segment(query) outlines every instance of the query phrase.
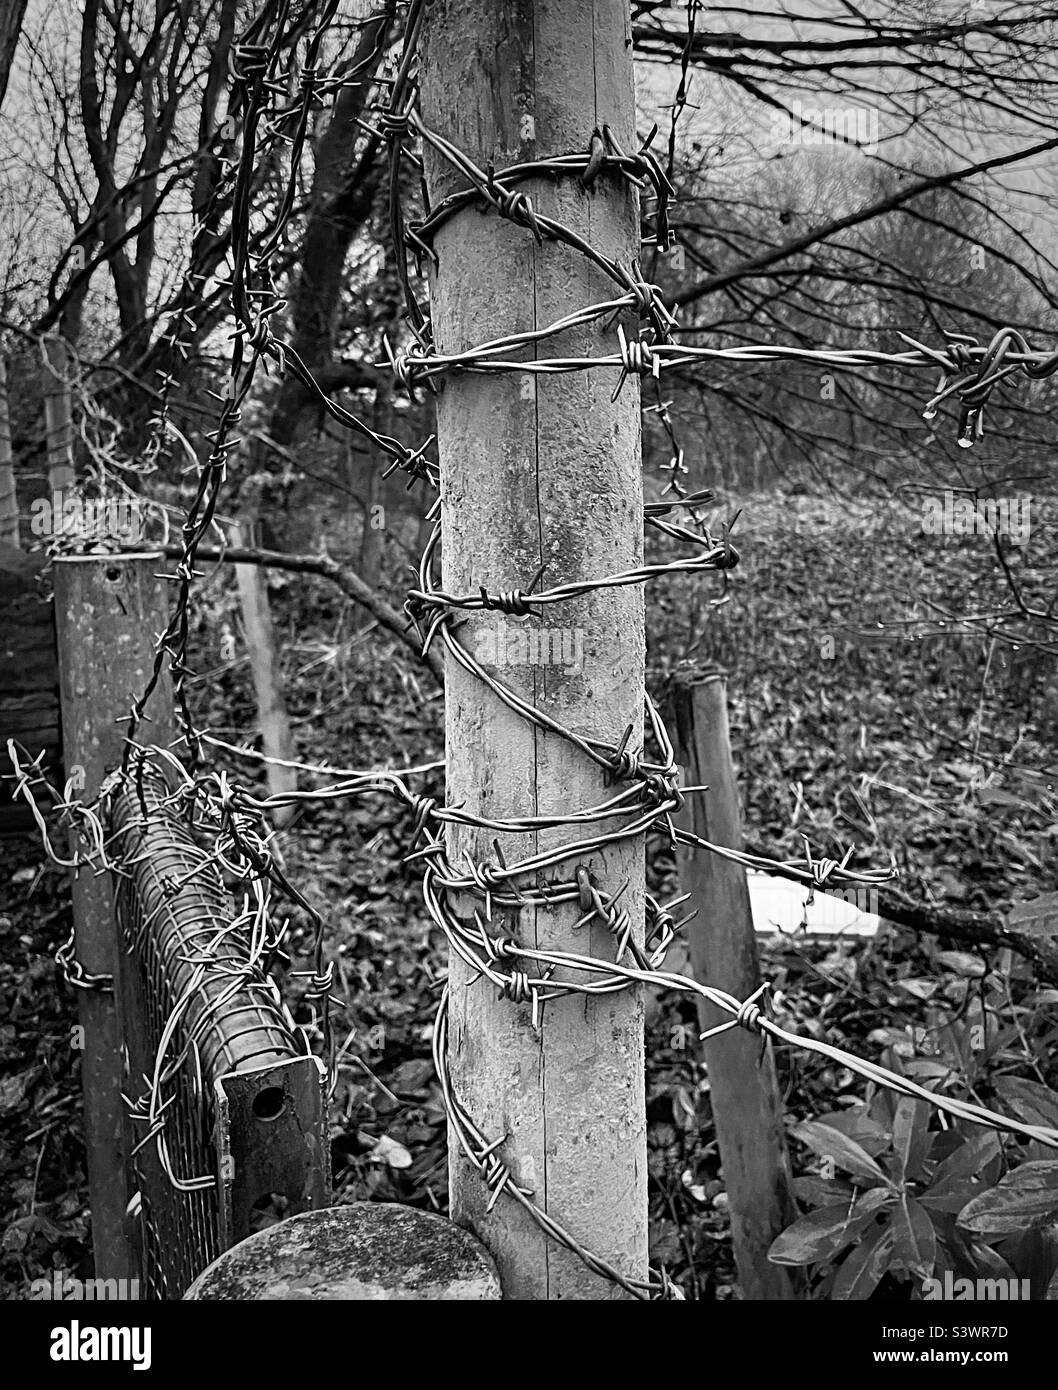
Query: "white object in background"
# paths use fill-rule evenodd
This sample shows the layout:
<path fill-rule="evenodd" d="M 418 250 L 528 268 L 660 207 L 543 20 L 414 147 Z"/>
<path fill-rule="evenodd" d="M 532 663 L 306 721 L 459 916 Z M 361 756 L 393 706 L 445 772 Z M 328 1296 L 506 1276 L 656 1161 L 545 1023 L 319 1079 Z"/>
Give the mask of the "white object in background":
<path fill-rule="evenodd" d="M 801 926 L 805 919 L 805 903 L 809 895 L 808 887 L 790 880 L 750 871 L 747 875 L 755 931 L 759 934 L 796 934 L 818 936 L 874 936 L 881 925 L 877 910 L 877 891 L 866 886 L 851 887 L 838 895 L 816 891 L 812 905 L 807 910 L 807 927 Z"/>

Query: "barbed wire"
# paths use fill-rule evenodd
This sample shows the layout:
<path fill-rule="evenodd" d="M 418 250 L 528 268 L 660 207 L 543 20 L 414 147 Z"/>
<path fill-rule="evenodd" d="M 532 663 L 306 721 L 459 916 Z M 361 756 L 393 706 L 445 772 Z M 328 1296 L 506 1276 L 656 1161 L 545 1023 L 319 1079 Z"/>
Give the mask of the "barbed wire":
<path fill-rule="evenodd" d="M 540 244 L 549 239 L 574 249 L 602 270 L 623 292 L 616 298 L 579 309 L 544 327 L 513 333 L 450 355 L 432 352 L 429 321 L 412 294 L 406 272 L 403 281 L 417 345 L 388 356 L 394 375 L 410 389 L 452 370 L 546 375 L 620 366 L 621 372 L 614 398 L 630 373 L 659 380 L 663 370 L 712 361 L 754 362 L 806 362 L 842 371 L 867 367 L 940 368 L 941 379 L 922 410 L 924 420 L 935 419 L 940 405 L 952 395 L 960 401 L 958 444 L 968 449 L 984 436 L 984 409 L 997 385 L 1019 371 L 1031 380 L 1041 380 L 1058 373 L 1058 351 L 1033 350 L 1022 333 L 1013 327 L 1001 327 L 986 346 L 967 334 L 946 331 L 944 347 L 933 347 L 900 332 L 909 352 L 765 344 L 720 348 L 673 343 L 670 334 L 678 324 L 659 286 L 644 279 L 638 258 L 627 267 L 599 252 L 568 226 L 535 211 L 530 198 L 516 187 L 527 179 L 576 175 L 587 188 L 603 173 L 617 174 L 639 189 L 653 189 L 654 245 L 659 252 L 667 249 L 671 240 L 667 209 L 675 194 L 669 177 L 648 149 L 658 129 L 655 124 L 635 156 L 625 154 L 607 124 L 593 131 L 588 151 L 519 163 L 497 173 L 491 164 L 484 172 L 464 153 L 426 125 L 410 105 L 398 115 L 391 107 L 383 113 L 382 134 L 414 132 L 469 181 L 470 187 L 447 196 L 419 222 L 404 231 L 401 219 L 393 219 L 394 239 L 421 262 L 434 257 L 431 242 L 439 227 L 457 212 L 475 204 L 529 230 Z M 620 313 L 634 308 L 647 329 L 630 338 L 618 323 L 616 352 L 513 360 L 502 354 L 528 347 L 594 320 L 612 325 Z"/>
<path fill-rule="evenodd" d="M 253 921 L 253 966 L 279 946 L 268 926 L 268 904 L 255 874 L 268 852 L 265 842 L 249 853 L 247 839 L 268 811 L 292 804 L 378 793 L 393 795 L 416 814 L 412 842 L 423 836 L 428 844 L 408 859 L 426 858 L 422 890 L 427 911 L 461 959 L 512 1002 L 530 1004 L 532 1028 L 542 1029 L 544 1004 L 571 993 L 589 996 L 612 994 L 641 983 L 697 995 L 730 1015 L 729 1021 L 699 1035 L 704 1039 L 731 1027 L 743 1027 L 769 1040 L 819 1055 L 878 1085 L 925 1102 L 953 1118 L 1058 1148 L 1058 1130 L 1021 1122 L 979 1105 L 942 1095 L 834 1045 L 786 1029 L 768 1017 L 761 989 L 747 1001 L 662 968 L 669 948 L 693 913 L 676 922 L 672 911 L 686 902 L 686 896 L 662 906 L 651 894 L 646 897 L 647 928 L 642 949 L 634 943 L 632 919 L 617 895 L 600 890 L 586 865 L 574 863 L 571 878 L 541 880 L 542 870 L 587 857 L 598 843 L 587 839 L 517 865 L 468 863 L 462 873 L 448 862 L 443 837 L 445 824 L 489 824 L 412 792 L 395 772 L 364 772 L 327 788 L 256 798 L 221 772 L 194 779 L 160 749 L 137 749 L 138 768 L 159 757 L 179 770 L 181 788 L 161 803 L 174 808 L 193 804 L 204 813 L 195 828 L 204 829 L 221 820 L 213 850 L 203 851 L 202 866 L 215 863 L 257 888 L 257 897 L 232 924 L 203 924 L 205 954 L 230 931 Z M 521 1204 L 550 1236 L 585 1260 L 587 1266 L 637 1296 L 679 1296 L 663 1273 L 642 1281 L 628 1278 L 584 1248 L 532 1200 L 532 1190 L 514 1180 L 498 1153 L 510 1136 L 487 1140 L 454 1094 L 445 1058 L 447 990 L 435 1026 L 433 1049 L 448 1117 L 460 1145 L 490 1188 L 490 1209 L 502 1191 Z M 601 918 L 615 941 L 613 960 L 520 945 L 513 937 L 490 930 L 495 912 L 576 902 L 583 913 L 576 926 Z M 179 1069 L 194 1062 L 191 1039 L 167 1062 L 164 1055 L 207 972 L 202 961 L 167 1021 L 152 1084 L 133 1112 L 149 1126 L 141 1143 L 156 1140 L 163 1168 L 180 1191 L 198 1190 L 214 1179 L 179 1175 L 164 1140 L 165 1092 Z M 892 877 L 888 872 L 849 870 L 847 860 L 815 859 L 806 843 L 806 862 L 782 861 L 783 873 L 815 888 L 840 883 L 873 884 Z M 718 846 L 678 828 L 677 840 L 754 868 L 775 868 L 775 861 Z M 77 800 L 65 808 L 99 847 L 105 817 Z M 126 875 L 132 862 L 98 847 L 91 857 L 95 867 Z M 469 921 L 450 907 L 451 895 L 475 895 L 483 907 Z M 497 823 L 505 832 L 533 830 L 562 817 Z M 612 817 L 624 796 L 580 816 L 585 822 L 601 811 Z M 210 1010 L 220 1011 L 230 994 L 214 998 Z M 622 829 L 625 836 L 641 833 L 635 820 Z M 123 783 L 113 780 L 105 795 L 114 797 Z M 242 986 L 239 975 L 228 982 L 232 994 Z M 530 871 L 537 876 L 534 885 L 524 882 Z"/>
<path fill-rule="evenodd" d="M 1000 329 L 986 346 L 965 335 L 949 334 L 945 350 L 921 344 L 903 334 L 898 335 L 914 346 L 906 352 L 890 352 L 874 349 L 805 348 L 779 344 L 754 344 L 722 348 L 657 341 L 648 335 L 630 339 L 621 325 L 616 327 L 616 351 L 585 356 L 509 358 L 502 355 L 593 320 L 601 320 L 636 306 L 640 297 L 633 293 L 580 310 L 541 329 L 514 333 L 454 354 L 435 354 L 420 346 L 395 356 L 390 366 L 399 379 L 409 387 L 454 370 L 481 373 L 563 374 L 587 370 L 620 367 L 621 376 L 612 396 L 615 400 L 628 375 L 650 376 L 659 382 L 664 371 L 711 361 L 752 364 L 781 362 L 804 363 L 845 371 L 866 367 L 941 368 L 942 378 L 921 412 L 925 421 L 936 419 L 940 403 L 955 395 L 961 403 L 958 439 L 959 447 L 970 448 L 984 436 L 984 409 L 996 385 L 1019 370 L 1035 381 L 1058 373 L 1058 353 L 1032 349 L 1019 331 L 1008 328 Z"/>

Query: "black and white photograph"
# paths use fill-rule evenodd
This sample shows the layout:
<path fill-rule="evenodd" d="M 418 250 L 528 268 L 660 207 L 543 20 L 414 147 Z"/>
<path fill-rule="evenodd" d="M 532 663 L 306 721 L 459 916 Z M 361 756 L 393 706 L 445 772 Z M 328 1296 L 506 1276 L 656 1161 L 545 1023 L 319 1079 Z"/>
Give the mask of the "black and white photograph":
<path fill-rule="evenodd" d="M 712 1353 L 685 1351 L 682 1375 L 800 1361 L 852 1373 L 907 1364 L 1035 1368 L 1058 1274 L 1058 3 L 988 0 L 0 0 L 0 1330 L 35 1379 L 138 1372 L 279 1375 L 278 1343 L 316 1376 L 344 1326 L 385 1345 L 388 1365 L 456 1340 L 487 1365 L 521 1361 L 519 1314 L 378 1315 L 335 1323 L 321 1303 L 713 1303 Z"/>

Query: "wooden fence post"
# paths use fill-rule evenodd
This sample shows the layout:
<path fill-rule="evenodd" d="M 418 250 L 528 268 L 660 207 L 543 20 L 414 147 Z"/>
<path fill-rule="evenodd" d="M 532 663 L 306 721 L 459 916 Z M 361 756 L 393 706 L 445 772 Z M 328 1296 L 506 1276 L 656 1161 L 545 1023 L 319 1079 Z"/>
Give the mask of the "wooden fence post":
<path fill-rule="evenodd" d="M 633 375 L 611 402 L 619 371 L 599 369 L 560 376 L 450 374 L 438 385 L 437 426 L 441 473 L 444 588 L 456 592 L 527 588 L 544 564 L 544 587 L 620 572 L 641 562 L 643 529 L 639 381 Z M 636 1279 L 647 1275 L 646 1158 L 642 999 L 638 987 L 595 998 L 568 996 L 546 1003 L 539 1033 L 532 1030 L 530 1006 L 503 999 L 452 955 L 449 1063 L 455 1094 L 485 1134 L 505 1141 L 499 1153 L 515 1179 L 533 1189 L 534 1200 L 587 1247 Z M 426 14 L 421 61 L 422 120 L 485 169 L 588 149 L 594 129 L 608 125 L 626 150 L 635 147 L 630 21 L 627 0 L 518 0 L 435 0 Z M 587 258 L 473 204 L 449 218 L 435 235 L 430 310 L 437 351 L 450 354 L 503 334 L 543 327 L 577 309 L 613 297 L 613 284 Z M 481 661 L 497 678 L 575 732 L 617 742 L 631 724 L 631 748 L 641 747 L 644 694 L 644 623 L 641 585 L 591 592 L 542 618 L 571 632 L 583 655 L 578 667 L 500 661 L 499 633 L 527 631 L 496 611 L 470 614 L 458 640 L 479 655 L 491 645 L 498 659 Z M 446 672 L 447 803 L 492 818 L 561 815 L 598 805 L 614 795 L 600 769 L 566 741 L 533 728 L 449 657 Z M 601 1299 L 627 1296 L 550 1239 L 503 1193 L 488 1214 L 490 1193 L 453 1140 L 450 1169 L 453 1218 L 477 1232 L 496 1260 L 506 1298 Z M 627 183 L 606 174 L 588 191 L 573 174 L 519 182 L 536 211 L 558 219 L 626 266 L 639 253 L 638 199 Z M 496 927 L 524 942 L 612 959 L 613 939 L 598 918 L 573 931 L 578 910 L 564 905 L 507 915 L 494 910 Z M 643 843 L 621 840 L 584 859 L 603 890 L 623 895 L 638 940 L 643 940 Z M 585 829 L 567 826 L 498 837 L 508 863 L 585 837 Z M 446 849 L 451 862 L 495 862 L 494 831 L 450 825 Z M 540 355 L 596 355 L 604 338 L 597 323 L 546 339 Z M 432 205 L 467 182 L 427 144 L 426 177 Z M 573 878 L 568 862 L 545 877 Z"/>
<path fill-rule="evenodd" d="M 704 1050 L 731 1223 L 733 1246 L 743 1298 L 777 1301 L 798 1297 L 791 1271 L 769 1262 L 766 1254 L 773 1240 L 795 1217 L 781 1109 L 771 1053 L 761 1054 L 760 1039 L 739 1027 L 704 1042 Z M 745 1000 L 760 984 L 758 955 L 745 869 L 708 851 L 682 850 L 680 883 L 699 913 L 688 929 L 693 978 Z M 674 686 L 676 757 L 687 771 L 687 785 L 708 785 L 709 791 L 688 796 L 683 823 L 700 837 L 728 848 L 743 848 L 738 796 L 731 756 L 724 676 L 718 671 L 709 671 Z M 729 1020 L 729 1016 L 700 999 L 699 1016 L 703 1031 Z"/>
<path fill-rule="evenodd" d="M 282 763 L 294 760 L 294 748 L 289 716 L 278 669 L 275 634 L 269 597 L 267 570 L 261 566 L 236 563 L 234 567 L 253 685 L 255 693 L 263 754 L 278 761 L 265 763 L 264 773 L 270 796 L 281 795 L 298 790 L 297 770 Z M 242 519 L 230 528 L 233 547 L 252 546 L 259 508 L 259 493 L 256 486 L 245 485 L 240 498 Z M 289 823 L 296 807 L 277 807 L 272 813 L 273 823 L 281 827 Z"/>
<path fill-rule="evenodd" d="M 46 363 L 43 372 L 43 386 L 49 490 L 51 494 L 68 492 L 76 484 L 73 451 L 74 437 L 72 416 L 71 389 L 68 376 L 71 358 L 70 348 L 65 339 L 54 334 L 43 341 Z M 53 523 L 56 533 L 62 527 L 61 515 L 54 518 Z"/>
<path fill-rule="evenodd" d="M 121 764 L 127 718 L 153 667 L 155 639 L 167 623 L 167 591 L 158 575 L 165 563 L 161 554 L 58 557 L 53 566 L 65 769 L 86 801 L 94 798 L 105 775 Z M 123 1043 L 115 991 L 77 989 L 79 1016 L 83 1030 L 82 1075 L 85 1132 L 96 1278 L 136 1278 L 126 1231 L 125 1107 L 122 1099 Z M 75 874 L 73 885 L 75 958 L 89 975 L 116 975 L 117 933 L 110 876 L 86 869 Z M 168 744 L 174 736 L 171 689 L 166 675 L 155 693 L 137 735 L 141 741 Z"/>

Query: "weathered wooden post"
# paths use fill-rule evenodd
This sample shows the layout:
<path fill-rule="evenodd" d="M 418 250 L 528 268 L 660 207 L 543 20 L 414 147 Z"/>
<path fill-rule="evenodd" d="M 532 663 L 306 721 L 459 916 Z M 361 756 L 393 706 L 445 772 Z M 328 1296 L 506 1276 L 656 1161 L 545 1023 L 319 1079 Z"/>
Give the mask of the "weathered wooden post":
<path fill-rule="evenodd" d="M 798 1296 L 789 1270 L 768 1262 L 767 1252 L 774 1238 L 795 1218 L 781 1110 L 771 1054 L 761 1052 L 760 1039 L 738 1027 L 708 1040 L 703 1044 L 731 1222 L 732 1240 L 743 1296 L 748 1299 L 784 1300 Z M 760 986 L 759 962 L 745 869 L 708 851 L 686 850 L 681 853 L 681 888 L 690 894 L 699 914 L 688 930 L 694 978 L 745 1000 Z M 687 770 L 687 785 L 707 785 L 708 791 L 688 797 L 683 817 L 688 829 L 715 844 L 740 850 L 743 844 L 737 790 L 731 756 L 724 676 L 713 669 L 675 685 L 676 758 Z M 699 1016 L 703 1031 L 731 1020 L 713 1005 L 699 999 Z"/>
<path fill-rule="evenodd" d="M 154 642 L 167 623 L 165 588 L 159 576 L 165 565 L 161 554 L 63 557 L 54 562 L 55 605 L 65 769 L 84 799 L 93 800 L 106 774 L 122 764 L 124 732 L 133 703 L 146 685 L 154 660 Z M 96 1277 L 135 1278 L 125 1231 L 126 1185 L 121 1031 L 114 990 L 77 989 L 83 1048 L 81 1057 L 85 1131 Z M 110 876 L 84 868 L 75 874 L 73 885 L 75 959 L 88 976 L 115 976 L 117 932 Z M 141 741 L 168 744 L 174 736 L 171 692 L 167 676 L 156 691 L 138 735 Z"/>
<path fill-rule="evenodd" d="M 543 564 L 545 586 L 605 576 L 640 563 L 643 531 L 639 383 L 632 377 L 613 403 L 616 369 L 556 376 L 448 374 L 439 387 L 437 420 L 442 479 L 443 583 L 449 592 L 527 588 Z M 532 1030 L 530 1006 L 503 1000 L 452 956 L 449 1066 L 456 1095 L 486 1135 L 507 1139 L 500 1153 L 517 1181 L 585 1246 L 634 1278 L 647 1275 L 643 1003 L 636 988 L 591 999 L 572 995 L 547 1003 L 540 1032 Z M 435 0 L 426 16 L 420 69 L 424 124 L 461 148 L 481 169 L 588 149 L 594 129 L 608 124 L 625 149 L 635 148 L 631 36 L 627 0 Z M 613 298 L 613 284 L 583 256 L 474 205 L 451 216 L 435 236 L 430 312 L 437 351 L 451 353 L 503 334 L 546 326 L 575 309 Z M 447 802 L 486 817 L 566 815 L 613 797 L 600 769 L 562 739 L 535 730 L 449 657 L 446 675 Z M 641 744 L 644 685 L 643 595 L 636 585 L 593 592 L 544 617 L 578 633 L 584 657 L 578 667 L 481 663 L 505 683 L 575 732 L 617 742 L 632 724 L 632 748 Z M 487 1214 L 490 1192 L 453 1142 L 451 1149 L 452 1215 L 479 1235 L 497 1262 L 506 1298 L 607 1298 L 626 1296 L 548 1239 L 515 1203 L 502 1195 Z M 626 266 L 639 251 L 638 199 L 626 182 L 605 174 L 587 191 L 575 173 L 520 182 L 537 211 L 558 219 Z M 613 939 L 596 918 L 574 933 L 575 908 L 529 909 L 497 926 L 526 943 L 613 958 Z M 621 897 L 643 939 L 643 844 L 622 840 L 587 860 L 600 885 Z M 613 351 L 613 329 L 594 324 L 545 340 L 541 356 Z M 499 836 L 508 863 L 585 836 L 583 827 Z M 495 861 L 494 831 L 449 827 L 449 860 Z M 426 179 L 433 204 L 467 183 L 427 145 Z M 510 618 L 489 612 L 473 614 L 458 638 L 478 653 Z"/>
<path fill-rule="evenodd" d="M 268 592 L 267 571 L 261 566 L 236 563 L 234 568 L 258 713 L 258 722 L 265 756 L 278 760 L 266 764 L 265 775 L 270 795 L 280 795 L 297 790 L 297 770 L 282 764 L 295 756 L 288 712 L 278 669 L 275 634 Z M 241 489 L 242 520 L 230 529 L 233 547 L 251 546 L 259 510 L 259 486 L 250 482 Z M 272 813 L 274 823 L 280 826 L 288 824 L 294 807 L 280 807 Z"/>
<path fill-rule="evenodd" d="M 66 340 L 56 335 L 44 339 L 45 366 L 43 372 L 43 386 L 49 490 L 52 494 L 68 492 L 74 486 L 75 478 L 73 451 L 74 438 L 70 382 L 67 374 L 70 368 L 71 352 Z M 61 515 L 54 518 L 53 524 L 56 532 L 62 527 Z"/>

